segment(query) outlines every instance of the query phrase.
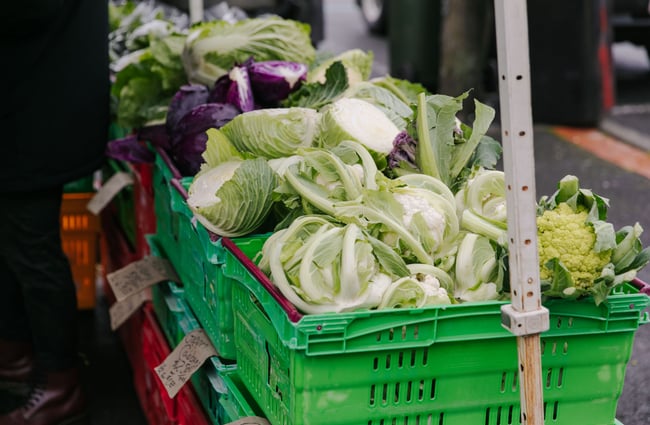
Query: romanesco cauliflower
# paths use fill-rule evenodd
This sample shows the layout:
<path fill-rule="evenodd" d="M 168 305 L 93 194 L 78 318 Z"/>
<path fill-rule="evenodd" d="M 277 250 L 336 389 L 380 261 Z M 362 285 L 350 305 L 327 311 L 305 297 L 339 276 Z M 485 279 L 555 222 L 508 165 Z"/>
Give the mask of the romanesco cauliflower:
<path fill-rule="evenodd" d="M 611 248 L 597 253 L 594 247 L 596 243 L 596 235 L 592 224 L 588 223 L 588 211 L 584 208 L 579 208 L 576 212 L 567 203 L 559 203 L 555 209 L 544 211 L 542 215 L 537 218 L 539 258 L 540 264 L 540 279 L 549 281 L 553 280 L 554 269 L 550 269 L 545 265 L 551 260 L 557 258 L 569 271 L 576 289 L 588 290 L 601 275 L 603 268 L 610 263 L 612 252 Z M 568 292 L 575 292 L 570 287 Z"/>
<path fill-rule="evenodd" d="M 593 297 L 596 304 L 604 302 L 614 286 L 634 278 L 637 271 L 650 262 L 650 248 L 643 249 L 639 237 L 642 231 L 641 225 L 626 226 L 615 232 L 613 225 L 607 221 L 608 200 L 587 189 L 580 189 L 577 176 L 567 175 L 559 182 L 557 191 L 551 197 L 542 197 L 538 205 L 538 215 L 537 220 L 540 273 L 543 295 L 551 297 L 576 298 L 588 295 Z"/>

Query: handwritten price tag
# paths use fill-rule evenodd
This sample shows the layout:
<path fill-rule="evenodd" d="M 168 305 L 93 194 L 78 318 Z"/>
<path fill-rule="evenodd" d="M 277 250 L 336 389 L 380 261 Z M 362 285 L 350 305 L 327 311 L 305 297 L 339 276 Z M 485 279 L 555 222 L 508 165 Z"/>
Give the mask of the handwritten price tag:
<path fill-rule="evenodd" d="M 187 334 L 179 344 L 161 364 L 154 369 L 167 391 L 170 398 L 173 398 L 192 375 L 209 357 L 217 355 L 217 352 L 203 329 L 198 329 Z"/>
<path fill-rule="evenodd" d="M 233 422 L 230 422 L 224 425 L 270 425 L 270 423 L 267 419 L 259 417 L 246 417 Z"/>
<path fill-rule="evenodd" d="M 124 172 L 118 172 L 111 177 L 96 193 L 90 200 L 87 205 L 88 210 L 95 215 L 99 214 L 118 193 L 126 186 L 133 184 L 134 180 L 131 174 Z"/>
<path fill-rule="evenodd" d="M 121 301 L 114 303 L 109 309 L 109 313 L 111 325 L 111 330 L 115 331 L 119 327 L 146 301 L 151 299 L 150 291 L 144 289 Z"/>
<path fill-rule="evenodd" d="M 134 262 L 119 270 L 107 275 L 107 279 L 115 295 L 117 301 L 121 301 L 145 288 L 162 281 L 169 280 L 179 283 L 179 278 L 168 260 L 153 256 L 148 256 L 138 261 Z"/>

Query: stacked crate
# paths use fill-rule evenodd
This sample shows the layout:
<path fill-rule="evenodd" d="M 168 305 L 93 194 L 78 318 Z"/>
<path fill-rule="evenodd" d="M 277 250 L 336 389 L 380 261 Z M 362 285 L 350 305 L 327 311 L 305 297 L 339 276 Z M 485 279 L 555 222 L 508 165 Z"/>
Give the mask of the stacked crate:
<path fill-rule="evenodd" d="M 220 425 L 250 415 L 266 417 L 272 425 L 344 425 L 429 424 L 462 425 L 473 423 L 496 425 L 519 423 L 520 408 L 516 338 L 501 325 L 501 302 L 479 302 L 448 306 L 310 315 L 303 315 L 289 303 L 255 264 L 269 233 L 229 239 L 209 233 L 195 218 L 186 201 L 190 179 L 181 177 L 163 152 L 158 151 L 153 174 L 156 235 L 149 239 L 151 254 L 168 259 L 179 276 L 179 282 L 164 282 L 153 287 L 153 310 L 171 348 L 177 345 L 188 332 L 202 327 L 219 354 L 206 362 L 189 382 L 211 423 Z M 606 302 L 596 307 L 592 300 L 550 300 L 545 303 L 551 314 L 551 328 L 542 334 L 542 359 L 545 418 L 554 424 L 617 425 L 614 415 L 637 328 L 650 320 L 644 310 L 650 303 L 644 282 L 636 281 L 619 286 Z"/>

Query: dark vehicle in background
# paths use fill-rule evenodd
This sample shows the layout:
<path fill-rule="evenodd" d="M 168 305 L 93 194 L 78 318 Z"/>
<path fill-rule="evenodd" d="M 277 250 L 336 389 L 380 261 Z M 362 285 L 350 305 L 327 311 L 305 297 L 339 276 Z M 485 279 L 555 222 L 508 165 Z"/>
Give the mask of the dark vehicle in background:
<path fill-rule="evenodd" d="M 535 121 L 551 124 L 596 126 L 618 102 L 616 89 L 619 75 L 614 68 L 611 57 L 612 43 L 627 42 L 643 47 L 650 56 L 650 21 L 649 0 L 527 0 L 528 8 L 532 103 Z M 442 23 L 449 6 L 458 0 L 421 0 L 417 1 L 381 0 L 349 0 L 355 2 L 370 34 L 388 35 L 390 72 L 394 77 L 416 80 L 432 90 L 437 90 L 442 58 Z M 485 46 L 487 59 L 484 72 L 483 92 L 495 93 L 497 88 L 496 37 Z M 423 60 L 422 51 L 429 51 L 428 62 Z M 405 29 L 389 35 L 393 28 Z M 453 21 L 457 26 L 460 21 L 457 16 Z"/>
<path fill-rule="evenodd" d="M 611 8 L 610 22 L 613 32 L 614 42 L 627 41 L 645 48 L 650 57 L 650 0 L 610 0 Z M 390 0 L 355 0 L 368 29 L 372 34 L 383 35 L 388 34 L 388 17 Z"/>
<path fill-rule="evenodd" d="M 650 57 L 650 2 L 647 0 L 613 0 L 613 6 L 612 15 L 610 19 L 613 30 L 614 38 L 614 42 L 627 41 L 640 46 L 644 47 Z"/>

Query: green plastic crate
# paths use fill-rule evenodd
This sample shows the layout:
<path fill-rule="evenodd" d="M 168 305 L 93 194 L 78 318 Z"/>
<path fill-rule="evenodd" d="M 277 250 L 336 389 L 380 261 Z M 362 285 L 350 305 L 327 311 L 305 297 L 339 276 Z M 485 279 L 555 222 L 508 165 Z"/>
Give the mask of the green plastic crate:
<path fill-rule="evenodd" d="M 156 223 L 156 233 L 159 242 L 164 251 L 169 253 L 178 251 L 179 247 L 179 243 L 178 216 L 172 212 L 171 202 L 172 185 L 172 181 L 178 177 L 170 167 L 165 159 L 165 154 L 161 149 L 157 148 L 155 158 L 152 180 L 154 204 L 154 211 Z"/>
<path fill-rule="evenodd" d="M 223 273 L 239 282 L 233 286 L 238 373 L 273 425 L 377 425 L 381 424 L 496 425 L 520 423 L 516 338 L 501 326 L 500 301 L 447 306 L 300 316 L 280 304 L 287 301 L 261 285 L 271 283 L 233 244 L 223 241 L 228 256 Z M 642 312 L 650 299 L 627 284 L 599 307 L 588 301 L 553 300 L 546 303 L 551 313 L 549 330 L 542 335 L 542 365 L 546 423 L 561 425 L 613 425 L 617 402 L 620 395 L 636 329 L 649 320 Z"/>
<path fill-rule="evenodd" d="M 235 361 L 237 356 L 234 338 L 234 317 L 232 309 L 232 280 L 224 276 L 222 269 L 226 258 L 219 237 L 210 232 L 196 220 L 186 201 L 185 194 L 178 189 L 186 190 L 193 179 L 185 177 L 177 182 L 171 190 L 171 204 L 172 212 L 177 218 L 178 233 L 179 247 L 167 253 L 185 287 L 184 297 L 217 350 L 221 358 Z M 261 237 L 257 235 L 247 237 L 233 238 L 234 243 L 248 255 L 254 257 L 260 250 L 267 235 Z"/>
<path fill-rule="evenodd" d="M 79 179 L 66 183 L 63 188 L 63 193 L 82 193 L 95 192 L 94 183 L 94 175 L 91 175 L 83 177 Z"/>
<path fill-rule="evenodd" d="M 131 131 L 130 129 L 119 126 L 117 123 L 113 122 L 109 124 L 108 139 L 109 141 L 126 137 Z"/>
<path fill-rule="evenodd" d="M 188 308 L 184 305 L 183 292 L 174 282 L 165 281 L 157 284 L 152 287 L 152 303 L 154 312 L 169 343 L 179 342 L 180 328 L 180 322 L 184 317 Z"/>
<path fill-rule="evenodd" d="M 263 417 L 263 413 L 255 401 L 252 395 L 246 388 L 237 370 L 229 370 L 219 374 L 222 380 L 226 390 L 220 397 L 218 410 L 219 424 L 228 424 L 251 416 Z"/>
<path fill-rule="evenodd" d="M 152 287 L 152 303 L 155 314 L 169 344 L 172 349 L 177 346 L 187 334 L 194 330 L 201 328 L 194 313 L 185 301 L 185 288 L 172 282 L 162 282 Z M 224 416 L 220 406 L 220 399 L 226 391 L 224 382 L 219 375 L 236 369 L 236 365 L 218 357 L 210 357 L 201 368 L 192 375 L 190 382 L 194 389 L 198 399 L 204 408 L 211 423 L 218 425 L 224 424 L 219 418 Z M 158 237 L 148 236 L 148 240 L 152 255 L 167 258 L 158 241 Z"/>
<path fill-rule="evenodd" d="M 201 314 L 197 314 L 197 318 L 208 334 L 213 343 L 217 346 L 221 356 L 227 359 L 236 360 L 237 354 L 234 337 L 234 315 L 232 303 L 232 287 L 235 283 L 232 279 L 224 275 L 223 270 L 226 256 L 220 239 L 214 242 L 209 236 L 202 238 L 205 255 L 204 260 L 205 280 L 202 297 L 193 299 L 189 301 L 192 306 L 200 305 Z M 261 250 L 263 242 L 269 235 L 255 235 L 245 237 L 233 238 L 232 241 L 244 252 L 253 259 Z"/>

